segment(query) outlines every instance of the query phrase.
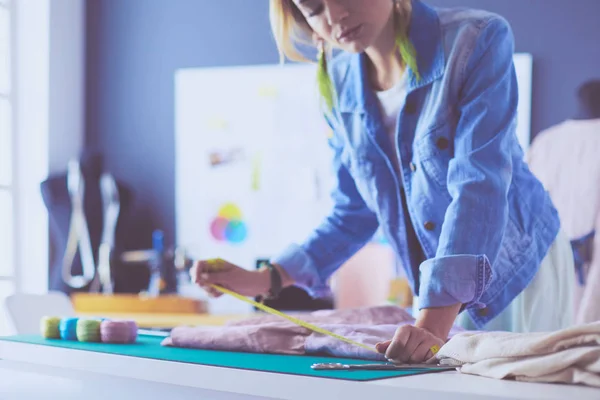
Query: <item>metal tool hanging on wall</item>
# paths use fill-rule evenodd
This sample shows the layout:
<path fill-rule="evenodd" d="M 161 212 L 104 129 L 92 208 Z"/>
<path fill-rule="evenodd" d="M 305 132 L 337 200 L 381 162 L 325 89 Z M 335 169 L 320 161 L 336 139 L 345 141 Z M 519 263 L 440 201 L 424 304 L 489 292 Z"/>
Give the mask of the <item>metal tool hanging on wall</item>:
<path fill-rule="evenodd" d="M 85 181 L 78 161 L 73 160 L 68 163 L 67 185 L 72 205 L 72 211 L 68 238 L 63 263 L 62 276 L 65 283 L 72 288 L 80 289 L 91 283 L 90 292 L 99 292 L 101 286 L 104 293 L 109 295 L 113 290 L 113 282 L 110 265 L 110 259 L 114 246 L 116 230 L 120 208 L 118 189 L 114 178 L 108 173 L 102 174 L 100 181 L 100 189 L 102 194 L 103 212 L 103 229 L 99 251 L 98 272 L 96 268 L 91 241 L 84 208 Z M 82 266 L 82 275 L 73 276 L 72 271 L 78 249 Z"/>
<path fill-rule="evenodd" d="M 90 291 L 95 292 L 100 291 L 100 284 L 105 294 L 112 294 L 114 282 L 111 272 L 111 257 L 114 249 L 117 223 L 120 211 L 120 204 L 118 188 L 113 176 L 107 173 L 103 173 L 100 179 L 100 186 L 103 203 L 104 217 L 103 219 L 104 223 L 101 241 L 99 249 L 97 275 L 93 282 Z"/>

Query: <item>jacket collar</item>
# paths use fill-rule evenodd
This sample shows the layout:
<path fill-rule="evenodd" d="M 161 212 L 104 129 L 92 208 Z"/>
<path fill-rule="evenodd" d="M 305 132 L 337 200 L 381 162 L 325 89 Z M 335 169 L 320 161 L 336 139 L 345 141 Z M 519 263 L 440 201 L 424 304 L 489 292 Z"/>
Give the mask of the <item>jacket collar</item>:
<path fill-rule="evenodd" d="M 408 93 L 429 84 L 443 76 L 445 61 L 444 51 L 442 45 L 442 35 L 439 17 L 434 9 L 426 5 L 419 0 L 412 0 L 413 4 L 409 34 L 409 38 L 415 48 L 417 56 L 417 65 L 422 79 L 418 80 L 413 70 L 408 69 Z M 365 53 L 352 55 L 347 66 L 346 73 L 338 88 L 339 108 L 341 112 L 364 112 L 368 105 L 373 103 L 374 97 L 368 81 L 366 64 L 367 58 Z"/>

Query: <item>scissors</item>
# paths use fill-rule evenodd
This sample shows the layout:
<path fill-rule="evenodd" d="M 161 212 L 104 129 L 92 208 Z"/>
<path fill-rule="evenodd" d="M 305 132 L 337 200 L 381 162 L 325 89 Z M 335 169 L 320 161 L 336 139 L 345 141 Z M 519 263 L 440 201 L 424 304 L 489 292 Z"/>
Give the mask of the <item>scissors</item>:
<path fill-rule="evenodd" d="M 401 364 L 387 363 L 365 364 L 353 364 L 331 363 L 316 363 L 311 366 L 312 369 L 317 370 L 397 370 L 416 369 L 439 370 L 452 370 L 456 368 L 454 367 L 443 366 L 439 364 Z"/>

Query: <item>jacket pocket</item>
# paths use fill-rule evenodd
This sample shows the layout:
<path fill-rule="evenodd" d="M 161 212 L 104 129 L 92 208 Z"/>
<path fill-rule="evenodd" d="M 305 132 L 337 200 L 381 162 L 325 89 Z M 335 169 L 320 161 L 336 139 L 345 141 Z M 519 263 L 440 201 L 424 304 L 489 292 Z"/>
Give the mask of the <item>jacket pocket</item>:
<path fill-rule="evenodd" d="M 415 153 L 418 157 L 418 162 L 421 166 L 426 174 L 441 188 L 447 188 L 448 165 L 453 156 L 454 149 L 453 136 L 451 133 L 450 124 L 444 124 L 419 138 L 415 143 Z"/>
<path fill-rule="evenodd" d="M 533 240 L 531 236 L 515 221 L 512 215 L 509 215 L 508 217 L 506 226 L 498 259 L 498 263 L 509 263 L 508 269 L 517 269 L 527 261 L 527 259 L 531 257 L 531 247 Z"/>
<path fill-rule="evenodd" d="M 348 170 L 354 181 L 357 190 L 369 208 L 372 210 L 376 210 L 376 203 L 378 192 L 375 182 L 376 167 L 374 161 L 368 156 L 364 154 L 357 154 L 353 152 L 344 152 L 342 156 L 342 161 Z"/>

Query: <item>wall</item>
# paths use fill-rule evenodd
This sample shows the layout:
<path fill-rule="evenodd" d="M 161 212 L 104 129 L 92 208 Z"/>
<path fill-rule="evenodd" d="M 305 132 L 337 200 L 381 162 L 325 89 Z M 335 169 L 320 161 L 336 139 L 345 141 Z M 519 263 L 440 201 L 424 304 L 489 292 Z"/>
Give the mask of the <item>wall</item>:
<path fill-rule="evenodd" d="M 104 152 L 108 166 L 116 176 L 134 189 L 136 206 L 132 219 L 136 226 L 131 235 L 130 247 L 151 245 L 151 230 L 155 228 L 164 229 L 166 244 L 172 244 L 174 239 L 174 72 L 177 68 L 272 63 L 278 62 L 278 56 L 270 33 L 267 1 L 229 0 L 125 0 L 87 0 L 87 113 L 86 122 L 88 146 Z"/>
<path fill-rule="evenodd" d="M 85 61 L 84 56 L 85 42 L 85 0 L 71 0 L 69 1 L 54 1 L 50 3 L 50 28 L 49 45 L 50 49 L 49 72 L 50 95 L 49 102 L 49 174 L 63 173 L 69 160 L 81 152 L 84 139 L 84 84 Z"/>
<path fill-rule="evenodd" d="M 268 1 L 230 0 L 87 0 L 87 48 L 86 123 L 87 145 L 104 152 L 108 166 L 122 180 L 133 187 L 136 194 L 136 204 L 133 219 L 136 226 L 132 232 L 130 246 L 149 246 L 151 228 L 165 229 L 167 245 L 174 241 L 174 133 L 173 74 L 176 68 L 277 63 L 277 54 L 268 28 Z M 600 0 L 579 0 L 568 3 L 563 0 L 428 0 L 429 4 L 441 6 L 472 6 L 498 12 L 509 20 L 516 35 L 516 51 L 534 53 L 534 66 L 532 124 L 533 134 L 577 113 L 572 91 L 585 79 L 600 75 L 600 47 L 595 43 L 600 36 Z"/>
<path fill-rule="evenodd" d="M 470 7 L 488 10 L 504 16 L 512 26 L 515 38 L 516 51 L 532 53 L 534 62 L 532 112 L 532 135 L 578 113 L 574 97 L 574 90 L 584 81 L 592 77 L 600 78 L 600 47 L 597 42 L 600 37 L 600 0 L 580 0 L 569 2 L 561 0 L 426 0 L 429 4 L 442 7 Z"/>

